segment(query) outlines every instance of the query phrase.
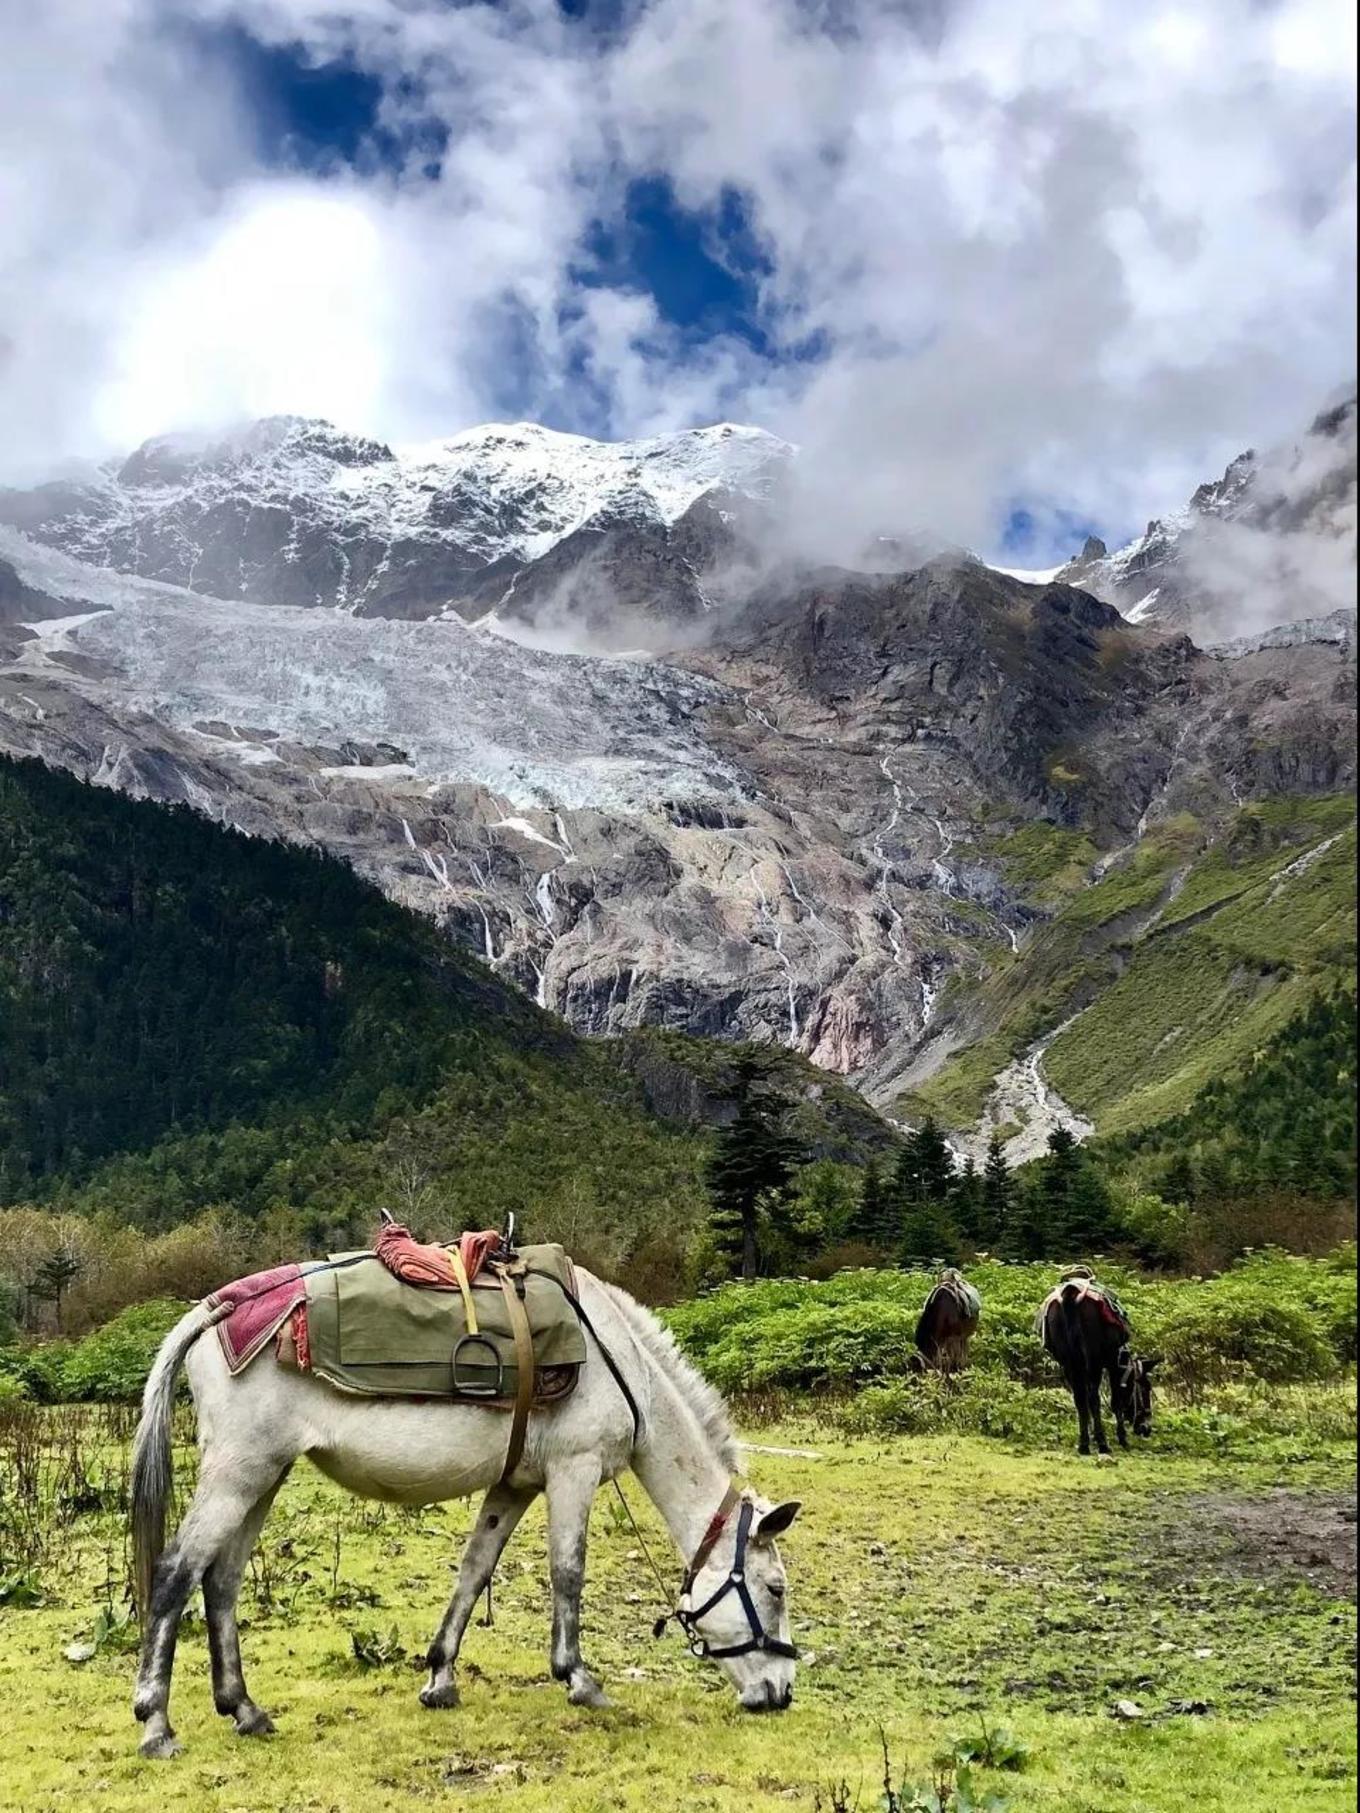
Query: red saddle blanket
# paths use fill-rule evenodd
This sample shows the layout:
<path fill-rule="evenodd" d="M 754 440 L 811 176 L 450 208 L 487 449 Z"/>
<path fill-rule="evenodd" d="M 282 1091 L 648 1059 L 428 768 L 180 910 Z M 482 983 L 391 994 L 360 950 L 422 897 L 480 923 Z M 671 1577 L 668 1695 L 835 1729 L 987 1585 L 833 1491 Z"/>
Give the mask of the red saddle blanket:
<path fill-rule="evenodd" d="M 233 1374 L 243 1369 L 277 1333 L 291 1313 L 305 1305 L 304 1268 L 296 1261 L 255 1273 L 220 1288 L 203 1300 L 209 1310 L 226 1310 L 216 1325 L 218 1338 L 229 1369 Z M 298 1348 L 305 1352 L 305 1333 Z"/>

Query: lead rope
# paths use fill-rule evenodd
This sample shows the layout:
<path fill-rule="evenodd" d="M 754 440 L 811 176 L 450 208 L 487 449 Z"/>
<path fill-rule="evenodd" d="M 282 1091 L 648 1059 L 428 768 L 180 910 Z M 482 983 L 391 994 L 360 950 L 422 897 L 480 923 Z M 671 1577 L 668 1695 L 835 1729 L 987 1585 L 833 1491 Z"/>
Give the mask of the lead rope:
<path fill-rule="evenodd" d="M 643 1555 L 657 1584 L 663 1612 L 653 1627 L 654 1638 L 664 1635 L 666 1625 L 675 1615 L 669 1603 L 670 1598 L 665 1579 L 653 1558 L 640 1528 L 617 1478 L 611 1482 Z"/>

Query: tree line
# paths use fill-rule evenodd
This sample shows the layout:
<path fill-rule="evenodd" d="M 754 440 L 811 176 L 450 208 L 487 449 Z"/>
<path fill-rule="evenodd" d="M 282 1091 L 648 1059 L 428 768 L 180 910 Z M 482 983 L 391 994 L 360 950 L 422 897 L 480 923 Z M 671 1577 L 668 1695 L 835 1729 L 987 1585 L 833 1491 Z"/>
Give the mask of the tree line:
<path fill-rule="evenodd" d="M 1356 1173 L 1356 1024 L 1354 995 L 1342 990 L 1316 997 L 1237 1072 L 1210 1081 L 1185 1112 L 1140 1133 L 1082 1146 L 1066 1128 L 1053 1131 L 1042 1156 L 1019 1168 L 1008 1165 L 1002 1139 L 993 1136 L 982 1164 L 960 1155 L 933 1117 L 904 1135 L 893 1156 L 853 1169 L 808 1162 L 769 1064 L 754 1052 L 741 1065 L 735 1115 L 716 1137 L 707 1169 L 709 1275 L 753 1278 L 771 1270 L 816 1266 L 828 1255 L 859 1263 L 953 1263 L 980 1251 L 1020 1261 L 1122 1248 L 1152 1263 L 1223 1262 L 1254 1242 L 1321 1251 L 1352 1229 Z"/>

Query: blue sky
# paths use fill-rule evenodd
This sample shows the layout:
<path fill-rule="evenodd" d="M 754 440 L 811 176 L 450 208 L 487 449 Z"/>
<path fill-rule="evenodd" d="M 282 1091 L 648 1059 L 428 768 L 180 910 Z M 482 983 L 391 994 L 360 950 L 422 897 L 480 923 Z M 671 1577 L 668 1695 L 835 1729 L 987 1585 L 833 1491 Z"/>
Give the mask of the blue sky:
<path fill-rule="evenodd" d="M 1054 0 L 1037 11 L 1002 0 L 943 0 L 929 10 L 877 0 L 253 0 L 48 0 L 9 11 L 0 30 L 0 178 L 14 182 L 0 290 L 0 479 L 41 477 L 69 458 L 111 455 L 150 434 L 279 411 L 317 414 L 392 440 L 426 439 L 506 416 L 622 438 L 731 418 L 764 425 L 803 447 L 809 533 L 829 556 L 875 535 L 923 530 L 1023 564 L 1048 565 L 1093 530 L 1113 543 L 1185 497 L 1241 449 L 1292 436 L 1354 371 L 1354 12 L 1339 0 L 1202 0 L 1193 8 L 1129 8 L 1126 0 Z"/>
<path fill-rule="evenodd" d="M 774 349 L 758 321 L 757 283 L 765 263 L 738 190 L 728 188 L 713 208 L 698 211 L 681 206 L 665 176 L 643 176 L 626 183 L 617 215 L 590 223 L 574 273 L 584 287 L 607 285 L 643 292 L 653 298 L 663 320 L 694 339 L 735 334 L 761 355 L 774 357 Z M 398 134 L 381 120 L 384 81 L 358 67 L 351 56 L 315 63 L 302 42 L 265 45 L 237 24 L 198 33 L 203 48 L 230 68 L 251 108 L 259 153 L 272 169 L 334 175 L 342 166 L 361 174 L 413 164 L 434 182 L 448 130 L 432 116 Z M 563 13 L 581 20 L 581 30 L 596 29 L 602 10 L 598 0 L 560 0 Z M 403 98 L 419 115 L 419 92 L 409 83 Z"/>
<path fill-rule="evenodd" d="M 572 275 L 583 289 L 607 286 L 648 296 L 665 324 L 686 341 L 733 337 L 773 364 L 817 360 L 818 339 L 779 348 L 760 323 L 759 280 L 769 269 L 739 190 L 726 188 L 714 206 L 701 211 L 683 207 L 666 177 L 646 175 L 626 183 L 616 215 L 591 222 Z M 238 25 L 201 33 L 203 48 L 229 66 L 250 104 L 260 157 L 273 168 L 331 177 L 343 168 L 362 174 L 414 166 L 430 181 L 438 181 L 447 130 L 433 117 L 420 122 L 420 95 L 408 86 L 404 96 L 418 120 L 399 134 L 383 121 L 384 83 L 347 56 L 317 63 L 302 42 L 265 45 Z M 1017 561 L 1049 556 L 1056 547 L 1077 549 L 1088 533 L 1117 534 L 1125 525 L 1101 525 L 1066 513 L 1042 522 L 1028 502 L 1018 498 L 1002 512 L 999 552 Z M 572 431 L 590 426 L 559 405 L 539 412 L 548 425 Z M 561 0 L 562 11 L 588 25 L 593 0 Z"/>

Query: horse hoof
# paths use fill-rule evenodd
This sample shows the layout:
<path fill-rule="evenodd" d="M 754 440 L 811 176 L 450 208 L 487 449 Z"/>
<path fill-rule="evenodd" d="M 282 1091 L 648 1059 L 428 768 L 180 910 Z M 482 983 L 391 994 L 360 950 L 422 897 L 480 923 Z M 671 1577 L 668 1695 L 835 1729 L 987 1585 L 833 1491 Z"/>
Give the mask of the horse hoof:
<path fill-rule="evenodd" d="M 449 1709 L 457 1707 L 461 1701 L 456 1683 L 450 1680 L 439 1684 L 429 1684 L 419 1691 L 419 1702 L 428 1709 Z"/>
<path fill-rule="evenodd" d="M 247 1712 L 237 1714 L 235 1718 L 235 1732 L 238 1737 L 265 1737 L 275 1733 L 276 1727 L 273 1721 L 267 1713 L 257 1707 L 253 1707 Z"/>
<path fill-rule="evenodd" d="M 612 1703 L 598 1683 L 588 1676 L 569 1687 L 567 1698 L 571 1705 L 601 1710 L 610 1708 Z"/>
<path fill-rule="evenodd" d="M 183 1746 L 174 1736 L 172 1732 L 160 1735 L 147 1737 L 139 1744 L 139 1755 L 148 1760 L 164 1761 L 169 1760 L 183 1753 Z"/>

